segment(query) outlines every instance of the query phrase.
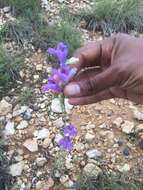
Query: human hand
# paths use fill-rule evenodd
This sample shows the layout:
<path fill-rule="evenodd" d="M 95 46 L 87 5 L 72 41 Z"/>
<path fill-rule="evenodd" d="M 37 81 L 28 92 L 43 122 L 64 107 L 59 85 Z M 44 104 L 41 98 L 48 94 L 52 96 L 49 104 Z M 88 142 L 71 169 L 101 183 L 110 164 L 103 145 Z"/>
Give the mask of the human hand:
<path fill-rule="evenodd" d="M 128 35 L 122 34 L 118 34 L 114 36 L 100 42 L 93 42 L 84 47 L 81 48 L 76 51 L 75 56 L 79 58 L 79 64 L 73 65 L 78 69 L 78 73 L 69 84 L 65 87 L 64 91 L 65 95 L 69 98 L 69 103 L 75 105 L 82 105 L 94 103 L 104 100 L 112 98 L 122 98 L 130 100 L 139 103 L 143 104 L 143 38 L 138 38 L 132 37 Z"/>

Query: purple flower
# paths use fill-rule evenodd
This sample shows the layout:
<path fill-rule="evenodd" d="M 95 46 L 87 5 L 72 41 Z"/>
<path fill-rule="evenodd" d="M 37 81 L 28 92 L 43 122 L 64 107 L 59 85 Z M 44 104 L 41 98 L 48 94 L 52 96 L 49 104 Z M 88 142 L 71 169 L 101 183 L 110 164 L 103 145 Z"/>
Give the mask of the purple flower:
<path fill-rule="evenodd" d="M 66 45 L 62 42 L 60 42 L 57 46 L 56 48 L 49 48 L 48 51 L 49 54 L 55 56 L 59 61 L 60 65 L 64 66 L 63 65 L 65 64 L 68 54 L 68 49 Z"/>
<path fill-rule="evenodd" d="M 66 136 L 65 136 L 59 141 L 59 145 L 64 149 L 69 151 L 72 150 L 73 146 L 73 145 L 71 141 L 70 137 Z"/>
<path fill-rule="evenodd" d="M 69 125 L 66 127 L 65 126 L 64 132 L 64 136 L 69 137 L 75 137 L 77 134 L 77 130 L 74 125 L 71 124 Z"/>
<path fill-rule="evenodd" d="M 50 90 L 55 93 L 61 93 L 63 90 L 65 84 L 75 75 L 77 70 L 74 67 L 73 69 L 68 66 L 69 65 L 65 65 L 57 69 L 53 69 L 51 76 L 48 79 L 48 84 L 42 86 L 42 91 L 45 92 L 49 91 Z"/>

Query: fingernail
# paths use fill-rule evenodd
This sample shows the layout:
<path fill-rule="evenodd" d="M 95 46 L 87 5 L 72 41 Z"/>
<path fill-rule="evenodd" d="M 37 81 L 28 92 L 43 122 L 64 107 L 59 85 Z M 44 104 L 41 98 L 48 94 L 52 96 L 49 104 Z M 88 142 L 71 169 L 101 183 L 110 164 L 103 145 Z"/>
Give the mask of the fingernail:
<path fill-rule="evenodd" d="M 66 90 L 67 94 L 72 96 L 75 95 L 79 94 L 80 92 L 80 86 L 77 84 L 70 84 L 66 86 Z"/>

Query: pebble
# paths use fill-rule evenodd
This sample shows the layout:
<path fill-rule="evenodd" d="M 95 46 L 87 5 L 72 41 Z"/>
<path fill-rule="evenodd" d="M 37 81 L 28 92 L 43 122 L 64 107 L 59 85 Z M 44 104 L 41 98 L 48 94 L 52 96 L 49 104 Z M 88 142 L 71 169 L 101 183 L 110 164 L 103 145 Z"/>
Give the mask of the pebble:
<path fill-rule="evenodd" d="M 58 145 L 59 142 L 63 137 L 61 134 L 56 134 L 55 139 L 55 141 Z"/>
<path fill-rule="evenodd" d="M 140 124 L 136 126 L 135 129 L 137 132 L 143 131 L 143 124 Z"/>
<path fill-rule="evenodd" d="M 134 127 L 134 122 L 128 121 L 127 120 L 125 121 L 124 122 L 121 126 L 123 132 L 127 134 L 130 134 L 132 131 Z"/>
<path fill-rule="evenodd" d="M 127 172 L 131 170 L 129 169 L 131 169 L 129 164 L 124 164 L 124 166 L 117 166 L 117 169 L 121 172 Z"/>
<path fill-rule="evenodd" d="M 7 6 L 3 8 L 4 13 L 6 13 L 10 12 L 11 8 L 10 6 Z"/>
<path fill-rule="evenodd" d="M 102 129 L 109 127 L 105 124 L 107 123 L 104 123 L 98 126 L 98 127 Z"/>
<path fill-rule="evenodd" d="M 86 141 L 90 142 L 94 140 L 95 139 L 95 135 L 90 133 L 86 133 L 85 138 Z"/>
<path fill-rule="evenodd" d="M 44 166 L 44 165 L 47 161 L 45 157 L 40 157 L 36 159 L 36 162 L 37 166 L 41 167 Z"/>
<path fill-rule="evenodd" d="M 18 176 L 20 176 L 21 175 L 24 168 L 24 163 L 22 160 L 21 162 L 14 164 L 10 166 L 10 173 L 13 177 Z"/>
<path fill-rule="evenodd" d="M 0 101 L 0 116 L 2 116 L 6 115 L 12 111 L 12 104 L 9 103 L 3 99 Z"/>
<path fill-rule="evenodd" d="M 60 177 L 60 180 L 61 184 L 65 184 L 69 179 L 69 176 L 68 175 L 64 175 Z"/>
<path fill-rule="evenodd" d="M 84 168 L 83 171 L 84 171 L 86 175 L 91 175 L 98 176 L 102 171 L 99 167 L 92 163 L 88 163 Z"/>
<path fill-rule="evenodd" d="M 46 128 L 44 128 L 40 130 L 34 132 L 34 137 L 35 135 L 36 139 L 42 139 L 49 138 L 50 134 L 49 130 Z"/>
<path fill-rule="evenodd" d="M 14 122 L 12 122 L 8 121 L 5 127 L 4 132 L 3 132 L 5 136 L 14 135 L 15 133 Z"/>
<path fill-rule="evenodd" d="M 41 64 L 37 64 L 36 67 L 36 71 L 42 71 L 43 67 L 43 65 Z"/>
<path fill-rule="evenodd" d="M 96 159 L 100 157 L 101 157 L 102 154 L 99 150 L 95 149 L 90 149 L 92 150 L 88 150 L 86 153 L 86 154 L 88 158 L 92 158 Z"/>
<path fill-rule="evenodd" d="M 62 117 L 58 118 L 57 120 L 53 121 L 53 125 L 58 128 L 62 128 L 64 125 L 64 123 Z"/>
<path fill-rule="evenodd" d="M 20 129 L 24 129 L 28 127 L 28 122 L 24 120 L 20 122 L 20 123 L 16 128 L 20 130 Z"/>
<path fill-rule="evenodd" d="M 123 155 L 125 156 L 129 156 L 130 154 L 129 148 L 127 147 L 123 149 Z"/>
<path fill-rule="evenodd" d="M 140 121 L 143 121 L 143 112 L 138 111 L 137 108 L 134 108 L 133 112 L 134 118 Z"/>
<path fill-rule="evenodd" d="M 68 113 L 70 113 L 73 107 L 73 105 L 69 104 L 68 99 L 66 97 L 64 102 L 65 104 L 65 111 Z"/>
<path fill-rule="evenodd" d="M 54 180 L 50 177 L 46 183 L 45 181 L 45 185 L 44 183 L 42 190 L 50 190 L 54 185 Z"/>
<path fill-rule="evenodd" d="M 23 144 L 23 146 L 27 148 L 30 152 L 34 152 L 38 151 L 38 147 L 37 140 L 35 139 L 27 139 Z"/>
<path fill-rule="evenodd" d="M 51 138 L 45 138 L 42 144 L 43 148 L 48 148 L 51 143 Z"/>
<path fill-rule="evenodd" d="M 113 125 L 117 127 L 117 128 L 121 127 L 122 122 L 123 124 L 123 119 L 120 117 L 116 118 L 113 122 Z"/>
<path fill-rule="evenodd" d="M 55 113 L 62 113 L 63 112 L 60 101 L 58 98 L 56 98 L 52 100 L 51 106 L 51 110 Z"/>

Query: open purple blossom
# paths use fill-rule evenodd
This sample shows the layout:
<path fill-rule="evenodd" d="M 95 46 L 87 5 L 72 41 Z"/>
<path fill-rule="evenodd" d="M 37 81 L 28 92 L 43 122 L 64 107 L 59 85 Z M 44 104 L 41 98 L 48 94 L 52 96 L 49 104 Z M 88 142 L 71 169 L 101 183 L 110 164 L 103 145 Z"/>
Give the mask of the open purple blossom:
<path fill-rule="evenodd" d="M 59 141 L 59 145 L 65 150 L 69 150 L 68 151 L 72 150 L 73 146 L 72 142 L 71 141 L 70 137 L 66 136 L 65 136 Z"/>
<path fill-rule="evenodd" d="M 77 134 L 77 130 L 75 126 L 71 124 L 69 125 L 66 127 L 65 126 L 64 132 L 64 136 L 71 137 L 75 137 Z"/>
<path fill-rule="evenodd" d="M 48 79 L 48 83 L 42 86 L 42 91 L 45 92 L 49 91 L 50 90 L 55 93 L 61 93 L 63 90 L 65 84 L 75 75 L 76 71 L 76 69 L 72 69 L 67 65 L 65 65 L 57 69 L 53 69 L 51 76 Z"/>
<path fill-rule="evenodd" d="M 68 53 L 68 47 L 62 42 L 60 42 L 57 46 L 56 48 L 49 48 L 48 51 L 49 54 L 54 56 L 58 59 L 61 66 L 63 66 L 65 63 L 67 59 Z"/>

